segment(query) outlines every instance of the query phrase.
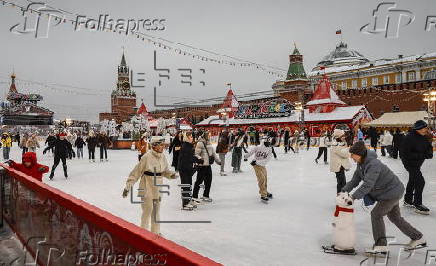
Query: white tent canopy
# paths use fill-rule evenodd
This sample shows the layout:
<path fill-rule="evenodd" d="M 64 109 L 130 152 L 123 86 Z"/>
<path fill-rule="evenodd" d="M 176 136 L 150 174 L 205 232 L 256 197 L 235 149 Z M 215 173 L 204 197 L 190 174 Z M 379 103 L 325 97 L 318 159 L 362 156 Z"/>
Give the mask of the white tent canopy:
<path fill-rule="evenodd" d="M 371 126 L 374 127 L 410 127 L 418 120 L 428 120 L 428 113 L 425 111 L 414 111 L 412 112 L 403 112 L 385 113 L 379 118 L 372 121 L 363 125 L 367 127 Z"/>

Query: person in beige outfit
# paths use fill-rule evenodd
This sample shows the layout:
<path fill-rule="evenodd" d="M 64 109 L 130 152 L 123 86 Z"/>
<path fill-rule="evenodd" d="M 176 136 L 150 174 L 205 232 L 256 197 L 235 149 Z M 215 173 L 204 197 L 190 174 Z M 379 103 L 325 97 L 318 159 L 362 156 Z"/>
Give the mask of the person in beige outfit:
<path fill-rule="evenodd" d="M 333 133 L 333 138 L 334 140 L 330 148 L 330 171 L 336 173 L 337 185 L 337 193 L 341 192 L 341 189 L 345 186 L 346 182 L 345 170 L 350 170 L 351 166 L 349 159 L 350 157 L 349 150 L 346 143 L 345 138 L 345 132 L 339 129 L 335 129 Z"/>
<path fill-rule="evenodd" d="M 160 234 L 160 223 L 155 222 L 160 220 L 160 200 L 159 187 L 156 185 L 163 185 L 163 176 L 169 179 L 173 179 L 177 178 L 177 174 L 173 171 L 169 170 L 169 168 L 167 160 L 163 153 L 164 147 L 164 139 L 155 139 L 151 142 L 152 149 L 143 155 L 140 161 L 131 172 L 126 182 L 126 185 L 123 191 L 123 197 L 125 198 L 136 182 L 140 179 L 138 194 L 142 199 L 141 207 L 142 207 L 141 227 L 156 234 Z"/>
<path fill-rule="evenodd" d="M 26 146 L 28 149 L 28 151 L 32 152 L 36 152 L 36 148 L 38 148 L 40 147 L 38 141 L 36 134 L 32 134 L 27 141 Z"/>

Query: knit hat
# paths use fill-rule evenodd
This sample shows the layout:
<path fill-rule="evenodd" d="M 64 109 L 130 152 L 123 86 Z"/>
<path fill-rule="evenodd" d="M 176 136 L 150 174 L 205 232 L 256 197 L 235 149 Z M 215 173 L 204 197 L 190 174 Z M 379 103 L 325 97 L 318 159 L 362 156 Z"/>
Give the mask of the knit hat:
<path fill-rule="evenodd" d="M 165 142 L 165 138 L 161 137 L 153 137 L 151 140 L 150 144 L 153 146 L 156 146 L 164 143 Z"/>
<path fill-rule="evenodd" d="M 335 129 L 333 132 L 333 136 L 334 138 L 338 138 L 342 137 L 345 133 L 345 131 L 340 129 Z"/>
<path fill-rule="evenodd" d="M 349 150 L 350 153 L 353 154 L 359 155 L 363 157 L 366 156 L 367 152 L 367 150 L 365 145 L 363 141 L 358 141 L 351 146 Z"/>
<path fill-rule="evenodd" d="M 428 126 L 426 122 L 422 120 L 417 120 L 414 124 L 413 126 L 413 130 L 419 130 L 424 128 Z"/>

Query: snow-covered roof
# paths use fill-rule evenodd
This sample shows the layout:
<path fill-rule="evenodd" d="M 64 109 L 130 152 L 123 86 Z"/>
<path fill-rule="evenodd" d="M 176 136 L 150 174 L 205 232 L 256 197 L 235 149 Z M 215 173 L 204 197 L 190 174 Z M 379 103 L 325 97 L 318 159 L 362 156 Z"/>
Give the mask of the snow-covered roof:
<path fill-rule="evenodd" d="M 411 62 L 421 59 L 433 58 L 436 57 L 436 51 L 431 53 L 424 53 L 426 54 L 408 56 L 400 58 L 386 59 L 382 59 L 371 61 L 367 63 L 350 65 L 326 67 L 324 70 L 313 70 L 307 74 L 310 76 L 316 76 L 321 74 L 319 73 L 327 73 L 325 74 L 332 73 L 341 72 L 355 70 L 370 67 L 374 67 L 400 63 Z"/>
<path fill-rule="evenodd" d="M 312 122 L 335 121 L 347 121 L 351 120 L 359 113 L 361 109 L 366 108 L 362 105 L 357 106 L 352 106 L 338 107 L 330 113 L 310 113 L 308 109 L 304 109 L 305 122 Z M 253 124 L 280 123 L 295 123 L 299 121 L 300 114 L 298 111 L 294 111 L 291 116 L 285 117 L 266 118 L 258 119 L 241 119 L 229 118 L 229 125 Z M 226 125 L 225 120 L 220 119 L 219 116 L 210 116 L 210 117 L 196 124 L 196 126 L 215 125 Z"/>
<path fill-rule="evenodd" d="M 366 126 L 381 127 L 409 127 L 413 125 L 417 120 L 424 120 L 429 117 L 427 111 L 414 111 L 412 112 L 401 112 L 389 113 L 385 113 L 379 118 L 372 121 L 368 123 L 364 124 Z"/>

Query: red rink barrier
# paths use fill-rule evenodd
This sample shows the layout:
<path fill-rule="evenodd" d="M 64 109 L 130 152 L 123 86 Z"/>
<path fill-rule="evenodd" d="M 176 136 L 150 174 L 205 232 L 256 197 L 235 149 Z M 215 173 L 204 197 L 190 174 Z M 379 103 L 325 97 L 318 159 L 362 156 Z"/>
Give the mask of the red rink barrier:
<path fill-rule="evenodd" d="M 221 265 L 173 242 L 165 239 L 111 214 L 74 197 L 59 190 L 51 187 L 5 165 L 0 163 L 5 170 L 1 175 L 3 183 L 1 202 L 3 206 L 4 218 L 33 256 L 39 265 L 59 265 L 63 266 L 80 265 L 185 265 Z"/>

